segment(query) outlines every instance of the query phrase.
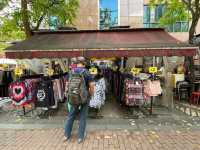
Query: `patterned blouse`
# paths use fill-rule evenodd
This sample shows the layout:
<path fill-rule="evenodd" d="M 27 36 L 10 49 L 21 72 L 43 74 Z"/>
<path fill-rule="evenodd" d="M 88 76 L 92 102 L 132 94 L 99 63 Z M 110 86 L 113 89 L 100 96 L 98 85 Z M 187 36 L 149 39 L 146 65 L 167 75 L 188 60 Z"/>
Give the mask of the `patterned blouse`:
<path fill-rule="evenodd" d="M 91 98 L 90 103 L 89 101 L 89 106 L 93 108 L 100 108 L 103 104 L 104 106 L 105 100 L 105 91 L 106 89 L 105 82 L 104 78 L 103 78 L 99 79 L 100 80 L 94 82 L 95 84 L 94 93 L 92 97 Z"/>

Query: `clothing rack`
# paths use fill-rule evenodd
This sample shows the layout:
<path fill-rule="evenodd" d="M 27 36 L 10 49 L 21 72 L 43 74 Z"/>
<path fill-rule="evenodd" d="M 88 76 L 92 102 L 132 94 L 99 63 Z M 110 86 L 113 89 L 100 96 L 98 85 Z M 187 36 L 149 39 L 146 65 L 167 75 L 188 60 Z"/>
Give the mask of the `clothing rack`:
<path fill-rule="evenodd" d="M 64 73 L 62 74 L 51 76 L 44 76 L 43 74 L 31 75 L 25 75 L 17 78 L 16 81 L 17 82 L 26 82 L 26 80 L 31 80 L 33 79 L 35 81 L 34 79 L 38 80 L 37 83 L 40 83 L 40 81 L 45 81 L 45 82 L 49 80 L 52 81 L 52 80 L 56 80 L 60 78 L 62 78 L 62 82 L 57 82 L 61 84 L 60 86 L 64 89 L 64 85 L 65 83 L 64 79 L 67 74 L 68 73 Z M 30 102 L 26 104 L 26 103 L 20 105 L 16 105 L 17 108 L 21 108 L 23 112 L 24 117 L 27 113 L 28 113 L 32 111 L 33 111 L 33 107 L 32 106 L 30 107 L 28 106 L 32 104 L 32 102 Z M 59 101 L 60 102 L 64 102 L 63 92 L 61 96 L 61 94 L 56 94 L 58 95 L 62 97 L 62 98 L 63 99 L 56 99 L 55 105 L 51 106 L 50 105 L 50 109 L 55 109 L 53 110 L 57 109 Z M 33 94 L 33 99 L 36 99 L 35 94 Z M 33 87 L 37 86 L 36 85 L 35 83 Z M 28 110 L 26 109 L 31 108 L 31 110 Z M 35 88 L 34 90 L 36 90 Z M 33 93 L 35 93 L 34 91 Z M 31 87 L 32 89 L 32 86 Z"/>

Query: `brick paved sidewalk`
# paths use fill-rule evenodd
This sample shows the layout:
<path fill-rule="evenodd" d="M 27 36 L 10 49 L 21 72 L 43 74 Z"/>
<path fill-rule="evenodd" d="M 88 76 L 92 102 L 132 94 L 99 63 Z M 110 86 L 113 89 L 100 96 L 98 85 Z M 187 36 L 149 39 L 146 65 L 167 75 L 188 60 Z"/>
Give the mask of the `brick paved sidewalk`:
<path fill-rule="evenodd" d="M 32 130 L 0 130 L 0 150 L 80 150 L 113 150 L 172 150 L 200 150 L 200 131 L 168 131 L 137 131 L 117 130 L 103 131 L 101 130 L 93 132 L 92 131 L 88 132 L 86 140 L 82 144 L 78 144 L 75 132 L 72 137 L 71 141 L 67 142 L 63 142 L 63 129 L 43 129 L 45 130 L 37 129 Z"/>

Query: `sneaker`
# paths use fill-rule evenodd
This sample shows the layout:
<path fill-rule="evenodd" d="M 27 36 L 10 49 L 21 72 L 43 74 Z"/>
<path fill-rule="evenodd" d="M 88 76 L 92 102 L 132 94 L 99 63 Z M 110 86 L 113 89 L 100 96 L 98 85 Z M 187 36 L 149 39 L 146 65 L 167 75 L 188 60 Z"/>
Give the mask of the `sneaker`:
<path fill-rule="evenodd" d="M 78 140 L 78 144 L 82 143 L 86 137 L 86 133 L 85 131 L 84 138 L 79 138 Z"/>
<path fill-rule="evenodd" d="M 70 140 L 70 137 L 65 137 L 63 141 L 64 142 L 66 142 Z"/>
<path fill-rule="evenodd" d="M 83 139 L 81 138 L 78 139 L 78 144 L 82 143 L 83 141 Z"/>

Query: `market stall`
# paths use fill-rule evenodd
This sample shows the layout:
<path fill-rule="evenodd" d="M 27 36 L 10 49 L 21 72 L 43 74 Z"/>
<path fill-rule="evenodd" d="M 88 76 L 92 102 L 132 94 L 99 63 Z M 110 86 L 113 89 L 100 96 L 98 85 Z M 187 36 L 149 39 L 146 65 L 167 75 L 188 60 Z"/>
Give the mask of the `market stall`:
<path fill-rule="evenodd" d="M 128 60 L 129 58 L 140 57 L 140 58 L 147 57 L 154 57 L 152 63 L 149 67 L 156 67 L 155 61 L 156 57 L 186 56 L 195 56 L 198 48 L 188 44 L 180 42 L 172 37 L 163 29 L 158 28 L 154 29 L 145 29 L 117 29 L 100 31 L 98 30 L 91 30 L 69 31 L 60 30 L 58 31 L 40 31 L 34 32 L 34 35 L 30 38 L 24 41 L 18 43 L 5 49 L 5 53 L 7 58 L 22 59 L 41 59 L 46 58 L 50 60 L 53 59 L 61 60 L 64 58 L 69 58 L 74 57 L 83 56 L 90 59 L 95 57 L 96 59 L 103 58 L 113 57 L 119 59 L 118 68 L 116 72 L 123 68 L 123 69 L 127 69 L 129 67 L 134 68 L 138 68 L 134 65 L 130 66 L 125 65 L 125 60 Z M 152 88 L 151 85 L 159 86 L 159 83 L 152 83 L 155 79 L 154 72 L 151 81 L 147 82 L 147 88 Z M 165 99 L 165 106 L 171 107 L 172 100 L 168 95 Z M 168 74 L 168 70 L 167 61 L 164 61 L 164 65 L 165 69 L 164 78 L 167 78 Z M 114 82 L 120 79 L 120 75 L 118 73 L 114 73 L 112 77 L 114 77 Z M 147 92 L 149 96 L 154 95 L 156 96 L 160 94 L 160 91 L 152 91 L 152 93 Z M 135 80 L 133 83 L 134 87 L 139 88 L 140 82 L 135 85 Z M 133 84 L 129 80 L 126 84 Z M 111 83 L 115 86 L 115 84 L 119 85 L 119 82 L 115 83 Z M 145 87 L 142 83 L 140 87 Z M 125 92 L 129 92 L 128 88 Z M 129 103 L 128 100 L 124 103 Z M 169 93 L 166 90 L 165 93 Z M 116 93 L 119 91 L 115 91 Z M 143 100 L 144 98 L 140 98 Z M 130 74 L 130 68 L 129 71 Z"/>

